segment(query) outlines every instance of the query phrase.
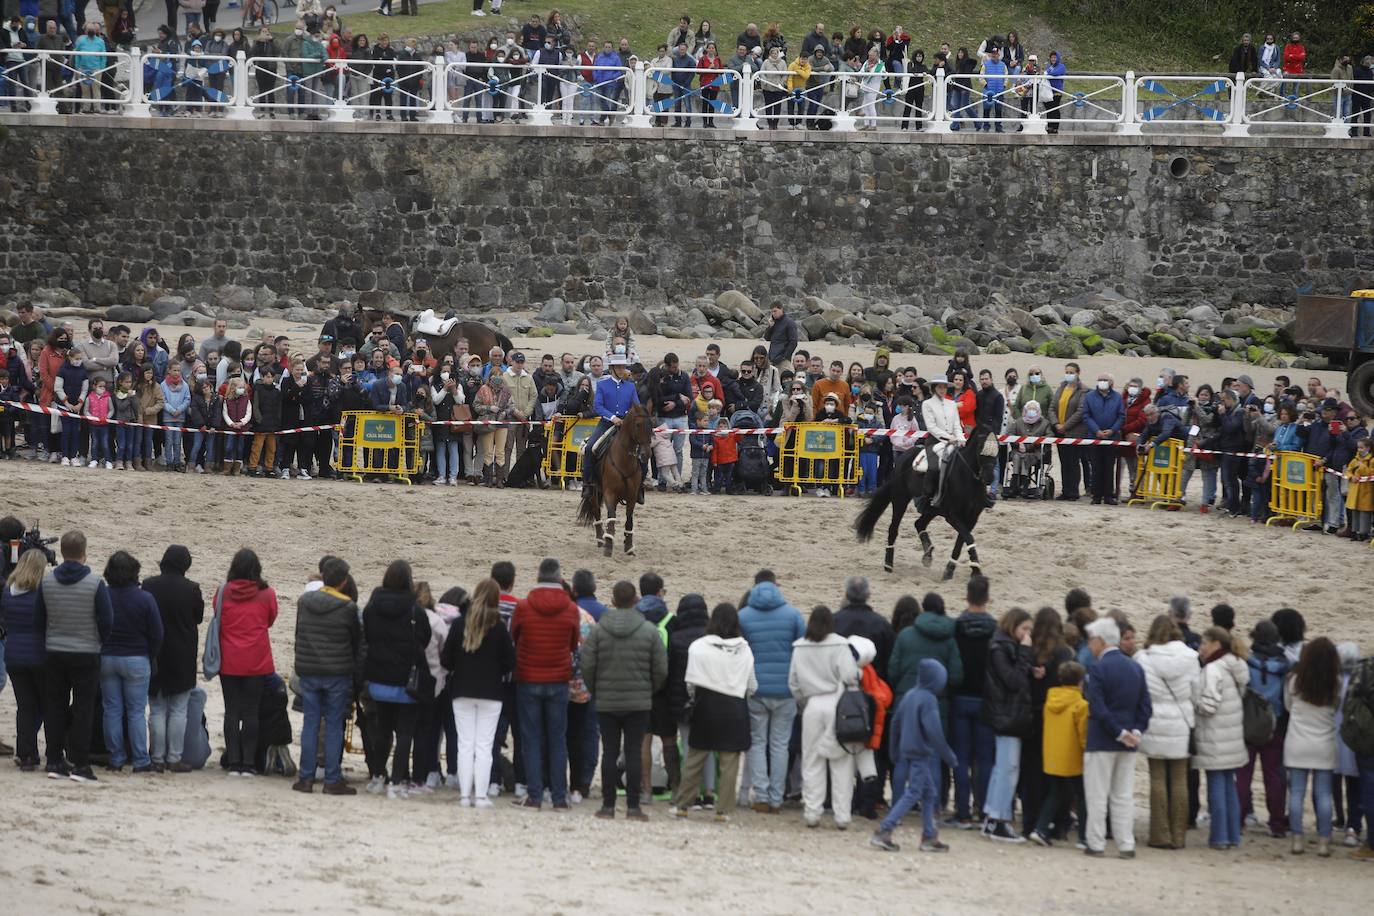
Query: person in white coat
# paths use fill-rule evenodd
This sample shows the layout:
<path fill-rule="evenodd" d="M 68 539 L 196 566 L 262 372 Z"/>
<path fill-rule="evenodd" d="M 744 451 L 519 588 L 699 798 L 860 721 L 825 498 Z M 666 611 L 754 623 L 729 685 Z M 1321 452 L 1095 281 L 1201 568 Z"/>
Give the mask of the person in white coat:
<path fill-rule="evenodd" d="M 1303 647 L 1298 663 L 1285 683 L 1284 700 L 1289 713 L 1288 728 L 1285 738 L 1283 761 L 1289 777 L 1289 828 L 1293 838 L 1291 852 L 1296 855 L 1306 851 L 1303 830 L 1303 810 L 1309 780 L 1313 785 L 1313 800 L 1317 822 L 1318 856 L 1329 857 L 1332 828 L 1332 775 L 1337 762 L 1336 708 L 1340 690 L 1340 663 L 1335 645 L 1328 638 L 1320 637 L 1309 642 Z"/>
<path fill-rule="evenodd" d="M 1235 772 L 1249 760 L 1245 743 L 1242 699 L 1250 681 L 1250 669 L 1243 655 L 1244 645 L 1222 627 L 1212 627 L 1204 632 L 1198 654 L 1203 666 L 1201 676 L 1194 684 L 1195 725 L 1193 767 L 1205 772 L 1209 819 L 1209 847 L 1218 850 L 1236 848 L 1240 845 L 1241 817 Z"/>
<path fill-rule="evenodd" d="M 1197 653 L 1185 644 L 1180 629 L 1168 614 L 1161 614 L 1154 619 L 1148 632 L 1146 646 L 1134 657 L 1145 673 L 1153 711 L 1148 728 L 1141 738 L 1140 752 L 1147 756 L 1150 776 L 1150 820 L 1148 845 L 1153 848 L 1182 849 L 1185 845 L 1189 809 L 1187 783 L 1189 738 L 1194 724 L 1194 686 L 1200 677 Z"/>
<path fill-rule="evenodd" d="M 813 828 L 819 825 L 826 795 L 828 771 L 834 821 L 837 829 L 846 830 L 851 818 L 851 804 L 855 775 L 855 759 L 852 750 L 839 743 L 835 733 L 836 705 L 844 688 L 858 685 L 860 672 L 848 642 L 834 631 L 834 618 L 829 608 L 822 605 L 813 610 L 803 637 L 794 642 L 788 678 L 789 689 L 801 709 L 802 721 L 801 741 L 803 812 L 806 825 Z"/>
<path fill-rule="evenodd" d="M 957 405 L 948 396 L 948 380 L 943 376 L 937 376 L 930 381 L 932 396 L 922 402 L 921 409 L 926 431 L 924 459 L 926 475 L 925 496 L 932 497 L 931 506 L 938 506 L 943 490 L 946 466 L 957 448 L 967 441 L 959 419 Z M 933 480 L 929 472 L 938 464 L 939 470 L 938 481 Z"/>

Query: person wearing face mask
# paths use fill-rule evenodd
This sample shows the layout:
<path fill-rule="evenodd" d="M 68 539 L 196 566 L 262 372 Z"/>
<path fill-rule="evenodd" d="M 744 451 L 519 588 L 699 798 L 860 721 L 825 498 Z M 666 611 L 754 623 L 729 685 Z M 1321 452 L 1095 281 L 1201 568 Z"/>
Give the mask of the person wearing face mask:
<path fill-rule="evenodd" d="M 770 49 L 758 68 L 758 79 L 764 102 L 760 115 L 768 130 L 777 130 L 784 102 L 787 97 L 788 67 L 779 48 L 775 47 Z"/>
<path fill-rule="evenodd" d="M 1137 442 L 1145 424 L 1143 407 L 1150 402 L 1151 392 L 1145 388 L 1141 379 L 1136 376 L 1128 381 L 1123 397 L 1125 417 L 1121 430 L 1121 439 L 1130 442 L 1133 446 L 1123 447 L 1118 456 L 1126 461 L 1130 481 L 1134 480 L 1136 468 L 1136 454 L 1133 444 Z M 1119 481 L 1114 481 L 1114 485 L 1119 492 Z"/>
<path fill-rule="evenodd" d="M 1083 401 L 1088 391 L 1079 379 L 1080 369 L 1077 363 L 1066 364 L 1062 380 L 1049 402 L 1049 410 L 1055 435 L 1068 438 L 1089 438 L 1093 435 L 1084 419 Z M 1057 448 L 1061 465 L 1062 492 L 1055 499 L 1062 501 L 1077 501 L 1080 495 L 1080 485 L 1090 465 L 1090 456 L 1083 454 L 1084 446 L 1059 444 Z"/>
<path fill-rule="evenodd" d="M 1004 373 L 1004 384 L 1000 391 L 1003 398 L 1003 418 L 998 433 L 1003 436 L 1010 435 L 1017 415 L 1015 405 L 1021 389 L 1018 370 L 1011 368 Z M 997 478 L 1000 490 L 1004 486 L 1008 476 L 1006 468 L 1010 460 L 1011 450 L 1007 444 L 999 443 L 997 462 Z"/>
<path fill-rule="evenodd" d="M 235 476 L 241 472 L 248 436 L 241 434 L 248 431 L 253 421 L 252 398 L 247 384 L 241 376 L 235 376 L 229 380 L 223 401 L 222 414 L 223 428 L 225 432 L 223 448 L 223 476 Z"/>
<path fill-rule="evenodd" d="M 370 390 L 371 405 L 373 409 L 394 414 L 404 414 L 409 404 L 409 390 L 403 383 L 403 377 L 399 365 L 392 361 L 390 366 L 386 367 L 381 375 L 373 384 Z"/>
<path fill-rule="evenodd" d="M 1032 365 L 1029 369 L 1025 380 L 1021 383 L 1015 398 L 1011 403 L 1014 416 L 1018 416 L 1023 413 L 1026 405 L 1033 400 L 1039 403 L 1042 415 L 1046 410 L 1046 406 L 1053 403 L 1053 391 L 1047 381 L 1042 370 L 1039 366 Z"/>
<path fill-rule="evenodd" d="M 466 414 L 466 399 L 462 388 L 451 366 L 446 363 L 433 376 L 430 384 L 433 415 L 441 423 L 470 418 L 470 414 L 463 416 L 455 416 L 455 410 L 461 406 Z M 459 477 L 459 435 L 451 426 L 435 425 L 432 430 L 436 479 L 437 484 L 455 486 Z"/>
<path fill-rule="evenodd" d="M 1125 420 L 1125 409 L 1121 394 L 1115 390 L 1113 377 L 1108 373 L 1099 373 L 1094 389 L 1087 392 L 1083 399 L 1083 417 L 1090 435 L 1100 440 L 1107 441 L 1117 440 Z M 1117 505 L 1117 500 L 1114 494 L 1116 449 L 1104 445 L 1086 446 L 1093 467 L 1092 482 L 1092 505 Z"/>
<path fill-rule="evenodd" d="M 1032 497 L 1036 496 L 1025 488 L 1030 473 L 1039 465 L 1045 475 L 1049 470 L 1051 455 L 1049 445 L 1027 444 L 1023 442 L 1011 446 L 1013 482 L 1003 489 L 1003 498 Z M 1019 437 L 1042 437 L 1052 435 L 1051 424 L 1043 414 L 1040 403 L 1033 399 L 1026 402 L 1012 426 L 1011 433 Z"/>

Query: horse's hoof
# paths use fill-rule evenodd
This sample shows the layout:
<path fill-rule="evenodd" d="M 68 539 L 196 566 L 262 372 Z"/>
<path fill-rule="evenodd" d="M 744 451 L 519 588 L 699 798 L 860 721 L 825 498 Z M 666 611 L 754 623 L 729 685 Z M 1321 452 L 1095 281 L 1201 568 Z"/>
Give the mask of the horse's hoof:
<path fill-rule="evenodd" d="M 947 564 L 942 576 L 942 580 L 947 581 L 951 580 L 953 578 L 956 568 L 956 564 Z"/>
<path fill-rule="evenodd" d="M 922 565 L 928 568 L 932 565 L 933 561 L 933 554 L 924 554 L 922 557 Z"/>
<path fill-rule="evenodd" d="M 884 563 L 884 571 L 888 573 L 893 572 L 893 565 L 889 563 Z"/>
<path fill-rule="evenodd" d="M 603 555 L 607 558 L 612 557 L 613 553 L 613 545 L 610 543 L 605 543 L 603 550 Z"/>
<path fill-rule="evenodd" d="M 627 547 L 624 551 L 624 555 L 627 557 L 631 557 L 635 555 L 634 547 Z"/>

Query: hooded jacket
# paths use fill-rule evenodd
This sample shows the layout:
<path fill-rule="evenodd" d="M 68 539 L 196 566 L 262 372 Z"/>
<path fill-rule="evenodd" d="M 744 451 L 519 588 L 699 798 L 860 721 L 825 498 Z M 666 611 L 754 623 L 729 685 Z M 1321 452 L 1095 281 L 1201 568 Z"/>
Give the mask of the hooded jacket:
<path fill-rule="evenodd" d="M 1291 664 L 1282 646 L 1276 643 L 1262 643 L 1257 641 L 1252 645 L 1246 664 L 1250 671 L 1249 686 L 1269 701 L 1277 719 L 1284 717 L 1286 713 L 1283 696 L 1284 686 Z"/>
<path fill-rule="evenodd" d="M 751 590 L 748 603 L 740 612 L 740 626 L 753 654 L 758 685 L 757 696 L 765 698 L 786 698 L 791 696 L 788 684 L 793 642 L 804 635 L 805 623 L 799 611 L 787 603 L 777 585 L 771 582 L 760 582 Z"/>
<path fill-rule="evenodd" d="M 182 545 L 175 544 L 167 546 L 160 564 L 160 574 L 143 580 L 142 587 L 156 603 L 163 627 L 163 637 L 156 670 L 150 684 L 150 694 L 156 696 L 173 696 L 190 690 L 195 686 L 198 670 L 198 629 L 204 619 L 205 602 L 199 584 L 185 577 L 193 561 L 189 550 Z"/>
<path fill-rule="evenodd" d="M 669 710 L 675 721 L 682 721 L 689 702 L 689 693 L 685 679 L 689 663 L 689 653 L 692 643 L 705 636 L 708 619 L 707 607 L 704 598 L 698 594 L 687 594 L 680 600 L 675 615 L 668 619 L 667 634 L 668 671 L 666 686 L 666 698 Z"/>
<path fill-rule="evenodd" d="M 937 757 L 953 769 L 957 764 L 955 756 L 944 736 L 937 699 L 946 689 L 946 674 L 940 663 L 932 659 L 923 659 L 919 662 L 915 684 L 902 697 L 888 723 L 889 745 L 894 760 L 922 761 Z"/>
<path fill-rule="evenodd" d="M 1192 767 L 1203 770 L 1231 770 L 1243 767 L 1249 759 L 1245 743 L 1242 699 L 1251 677 L 1250 670 L 1245 661 L 1228 651 L 1205 661 L 1200 676 L 1194 683 L 1193 700 L 1196 712 L 1196 724 L 1194 735 L 1196 747 L 1192 760 Z"/>
<path fill-rule="evenodd" d="M 1032 661 L 1031 648 L 1020 644 L 999 629 L 993 636 L 988 650 L 983 703 L 981 718 L 998 735 L 1027 738 L 1034 723 L 1030 685 Z"/>
<path fill-rule="evenodd" d="M 584 680 L 600 712 L 647 712 L 653 707 L 653 694 L 666 683 L 668 662 L 666 649 L 655 626 L 634 608 L 614 608 L 605 614 L 588 636 L 581 650 L 581 663 Z"/>
<path fill-rule="evenodd" d="M 897 638 L 888 619 L 877 613 L 867 604 L 848 604 L 835 612 L 834 623 L 835 632 L 844 637 L 858 636 L 866 638 L 874 644 L 876 654 L 872 662 L 878 677 L 890 682 L 888 675 L 890 661 Z"/>
<path fill-rule="evenodd" d="M 526 597 L 518 602 L 512 616 L 510 629 L 516 652 L 515 681 L 523 683 L 567 683 L 572 676 L 572 653 L 577 651 L 580 639 L 580 620 L 577 606 L 564 590 L 561 584 L 541 582 L 535 585 Z"/>
<path fill-rule="evenodd" d="M 268 632 L 278 616 L 278 602 L 273 588 L 260 586 L 255 580 L 239 579 L 229 581 L 220 589 L 221 601 L 220 637 L 222 658 L 221 674 L 244 677 L 275 673 L 275 669 Z"/>
<path fill-rule="evenodd" d="M 929 659 L 938 661 L 945 673 L 942 690 L 936 694 L 943 720 L 948 721 L 948 705 L 947 692 L 958 687 L 964 676 L 964 669 L 955 637 L 956 625 L 954 620 L 944 615 L 923 612 L 898 636 L 889 668 L 889 682 L 898 701 L 907 691 L 916 687 L 923 661 Z"/>
<path fill-rule="evenodd" d="M 1153 711 L 1148 728 L 1143 734 L 1139 751 L 1149 757 L 1170 760 L 1186 759 L 1188 755 L 1189 737 L 1195 722 L 1194 697 L 1200 674 L 1197 653 L 1181 641 L 1175 641 L 1149 646 L 1137 653 L 1134 658 L 1144 672 Z"/>
<path fill-rule="evenodd" d="M 297 675 L 320 677 L 354 676 L 361 673 L 362 649 L 362 630 L 356 603 L 333 589 L 321 588 L 302 595 L 297 602 L 295 637 L 295 671 Z"/>
<path fill-rule="evenodd" d="M 39 627 L 45 634 L 45 647 L 47 652 L 98 654 L 113 625 L 113 609 L 107 585 L 86 566 L 73 560 L 66 560 L 47 574 L 39 587 L 36 610 Z"/>
<path fill-rule="evenodd" d="M 1083 772 L 1083 755 L 1086 747 L 1089 706 L 1083 695 L 1081 685 L 1050 688 L 1043 709 L 1043 731 L 1042 746 L 1043 772 L 1047 775 L 1066 777 L 1081 776 Z"/>
<path fill-rule="evenodd" d="M 366 646 L 364 677 L 369 683 L 401 687 L 408 683 L 412 668 L 419 666 L 427 673 L 423 651 L 431 636 L 431 627 L 425 614 L 409 591 L 377 587 L 370 595 L 362 615 L 362 633 Z"/>
<path fill-rule="evenodd" d="M 794 640 L 788 683 L 790 692 L 801 704 L 814 697 L 836 694 L 845 687 L 857 684 L 860 674 L 857 664 L 848 642 L 833 632 L 817 643 L 803 637 Z"/>
<path fill-rule="evenodd" d="M 991 639 L 996 630 L 996 621 L 990 614 L 968 610 L 955 619 L 955 639 L 963 670 L 963 678 L 952 685 L 952 692 L 956 695 L 980 698 L 984 695 L 986 661 Z"/>
<path fill-rule="evenodd" d="M 748 644 L 742 637 L 727 638 L 712 635 L 699 638 L 690 644 L 684 678 L 687 691 L 694 699 L 690 719 L 689 748 L 721 752 L 741 752 L 749 749 L 751 738 L 748 698 L 757 687 L 753 656 Z M 680 607 L 678 617 L 684 616 Z"/>

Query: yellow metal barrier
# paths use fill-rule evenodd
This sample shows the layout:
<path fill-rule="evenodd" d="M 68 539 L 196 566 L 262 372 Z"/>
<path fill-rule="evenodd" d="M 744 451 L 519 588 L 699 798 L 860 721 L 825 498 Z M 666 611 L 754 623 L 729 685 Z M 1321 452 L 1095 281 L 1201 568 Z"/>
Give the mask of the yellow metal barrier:
<path fill-rule="evenodd" d="M 779 453 L 777 478 L 781 483 L 789 485 L 792 495 L 800 495 L 804 486 L 836 486 L 840 496 L 844 497 L 844 487 L 856 485 L 861 475 L 858 458 L 859 436 L 855 426 L 830 423 L 789 424 Z"/>
<path fill-rule="evenodd" d="M 1181 487 L 1184 458 L 1184 442 L 1178 439 L 1169 439 L 1152 447 L 1143 461 L 1139 461 L 1137 475 L 1128 505 L 1149 504 L 1151 509 L 1161 508 L 1176 512 L 1183 504 Z"/>
<path fill-rule="evenodd" d="M 367 411 L 349 411 L 342 414 L 338 470 L 347 479 L 362 481 L 366 475 L 390 477 L 408 485 L 421 468 L 419 445 L 422 426 L 416 413 L 395 414 Z"/>
<path fill-rule="evenodd" d="M 1266 521 L 1266 526 L 1276 523 L 1290 523 L 1293 528 L 1319 521 L 1322 512 L 1321 499 L 1322 470 L 1316 466 L 1316 457 L 1302 453 L 1281 451 L 1274 456 L 1275 464 L 1271 478 L 1271 492 L 1270 509 L 1272 516 Z"/>
<path fill-rule="evenodd" d="M 557 481 L 560 488 L 566 488 L 568 480 L 581 479 L 581 446 L 594 430 L 598 422 L 596 418 L 560 417 L 555 418 L 545 429 L 546 445 L 542 466 L 543 473 L 547 479 Z"/>

